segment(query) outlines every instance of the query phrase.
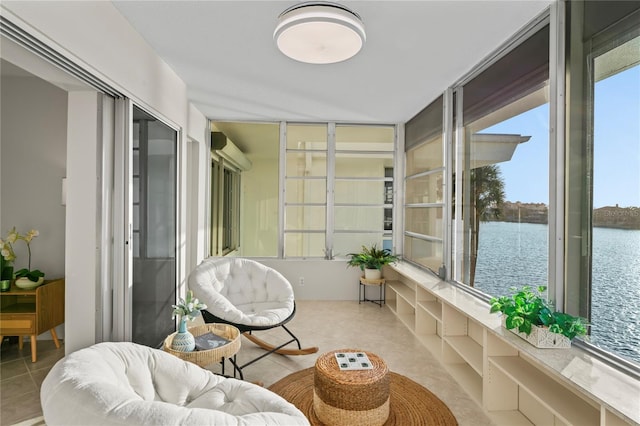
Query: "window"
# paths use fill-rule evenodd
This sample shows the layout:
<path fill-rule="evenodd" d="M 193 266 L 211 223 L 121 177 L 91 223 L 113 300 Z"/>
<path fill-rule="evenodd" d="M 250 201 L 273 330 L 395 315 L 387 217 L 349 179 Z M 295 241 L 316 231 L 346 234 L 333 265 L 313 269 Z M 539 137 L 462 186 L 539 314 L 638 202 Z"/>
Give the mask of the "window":
<path fill-rule="evenodd" d="M 325 256 L 326 245 L 325 236 L 327 213 L 327 124 L 312 125 L 308 124 L 287 124 L 286 131 L 285 199 L 284 218 L 284 257 L 321 257 Z"/>
<path fill-rule="evenodd" d="M 640 187 L 640 71 L 640 7 L 637 2 L 570 2 L 571 19 L 569 100 L 566 111 L 569 119 L 568 162 L 567 284 L 569 312 L 589 318 L 591 325 L 589 343 L 621 358 L 621 363 L 640 368 L 640 331 L 636 325 L 640 322 Z"/>
<path fill-rule="evenodd" d="M 443 196 L 444 180 L 443 104 L 443 99 L 441 96 L 406 124 L 406 150 L 405 211 L 404 258 L 437 272 L 443 264 L 444 200 Z"/>
<path fill-rule="evenodd" d="M 380 248 L 386 248 L 393 252 L 392 238 L 393 172 L 395 129 L 389 126 L 371 126 L 337 125 L 335 141 L 335 173 L 333 254 L 340 257 L 352 252 L 359 252 L 362 245 L 368 246 L 375 244 Z"/>
<path fill-rule="evenodd" d="M 462 102 L 459 138 L 456 148 L 458 154 L 455 175 L 455 238 L 457 250 L 462 255 L 455 258 L 455 279 L 488 295 L 500 295 L 508 293 L 510 287 L 549 285 L 548 271 L 549 147 L 549 26 L 543 22 L 533 28 L 515 47 L 511 47 L 481 72 L 456 90 L 456 100 Z"/>
<path fill-rule="evenodd" d="M 225 255 L 239 248 L 240 222 L 240 173 L 226 165 L 224 159 L 216 157 L 211 164 L 211 186 L 212 190 L 211 203 L 211 221 L 212 225 L 211 240 L 211 254 L 215 256 Z"/>
<path fill-rule="evenodd" d="M 239 203 L 240 181 L 240 173 L 228 169 L 224 169 L 223 176 L 223 192 L 222 215 L 222 252 L 225 254 L 238 248 L 239 220 Z"/>
<path fill-rule="evenodd" d="M 224 173 L 224 188 L 212 183 L 211 189 L 212 203 L 211 207 L 212 217 L 212 247 L 218 247 L 216 238 L 225 236 L 225 242 L 219 241 L 226 251 L 234 250 L 238 256 L 255 257 L 278 257 L 279 230 L 279 171 L 280 125 L 275 123 L 231 122 L 216 122 L 211 125 L 214 131 L 212 136 L 213 154 L 218 165 L 224 163 L 227 168 Z M 219 210 L 224 213 L 223 222 L 218 223 L 216 216 Z M 212 177 L 220 172 L 212 169 Z"/>

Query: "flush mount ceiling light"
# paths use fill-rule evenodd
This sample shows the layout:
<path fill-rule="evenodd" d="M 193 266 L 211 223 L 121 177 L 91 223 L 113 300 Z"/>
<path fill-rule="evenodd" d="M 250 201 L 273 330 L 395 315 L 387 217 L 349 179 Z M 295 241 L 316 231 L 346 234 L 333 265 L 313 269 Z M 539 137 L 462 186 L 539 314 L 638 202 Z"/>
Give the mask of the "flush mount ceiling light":
<path fill-rule="evenodd" d="M 330 2 L 316 1 L 297 3 L 283 11 L 278 18 L 278 24 L 274 32 L 274 38 L 280 51 L 290 58 L 302 62 L 316 64 L 326 64 L 339 62 L 349 59 L 359 52 L 364 44 L 366 37 L 363 23 L 359 15 L 343 5 Z"/>

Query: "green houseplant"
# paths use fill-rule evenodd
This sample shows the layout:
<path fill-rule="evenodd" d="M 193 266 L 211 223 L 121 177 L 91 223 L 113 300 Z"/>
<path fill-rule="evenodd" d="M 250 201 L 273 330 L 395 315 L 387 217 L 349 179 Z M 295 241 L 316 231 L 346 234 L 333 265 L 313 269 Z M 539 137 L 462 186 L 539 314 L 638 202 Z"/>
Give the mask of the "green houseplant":
<path fill-rule="evenodd" d="M 550 346 L 536 346 L 545 347 L 568 347 L 570 340 L 577 336 L 587 335 L 587 322 L 583 318 L 574 316 L 555 310 L 552 304 L 545 299 L 543 294 L 547 286 L 540 286 L 533 290 L 527 285 L 518 290 L 515 286 L 510 288 L 512 294 L 507 296 L 495 297 L 490 300 L 490 313 L 501 312 L 504 316 L 504 327 L 514 332 L 523 334 L 525 339 L 533 343 L 529 338 L 534 333 L 538 333 L 540 329 L 548 329 L 549 333 L 559 334 L 566 337 L 567 341 L 547 342 Z M 557 336 L 551 336 L 551 339 L 557 339 Z"/>
<path fill-rule="evenodd" d="M 397 256 L 392 254 L 388 249 L 379 249 L 375 243 L 369 247 L 363 245 L 361 251 L 358 253 L 349 253 L 350 258 L 347 265 L 351 267 L 358 267 L 364 272 L 365 278 L 372 279 L 379 279 L 381 275 L 382 266 L 397 262 L 398 258 Z"/>

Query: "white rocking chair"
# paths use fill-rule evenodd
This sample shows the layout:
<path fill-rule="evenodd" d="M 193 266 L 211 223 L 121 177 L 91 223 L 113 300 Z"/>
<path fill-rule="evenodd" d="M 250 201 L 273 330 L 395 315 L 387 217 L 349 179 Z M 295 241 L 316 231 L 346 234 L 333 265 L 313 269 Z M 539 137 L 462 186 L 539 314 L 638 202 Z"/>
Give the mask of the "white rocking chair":
<path fill-rule="evenodd" d="M 304 355 L 318 352 L 318 347 L 302 348 L 299 339 L 285 326 L 295 315 L 295 300 L 292 286 L 284 276 L 275 270 L 255 261 L 242 258 L 211 258 L 203 260 L 189 275 L 188 285 L 198 299 L 207 305 L 207 309 L 201 312 L 206 323 L 226 323 L 236 327 L 251 341 L 268 351 L 260 356 L 239 366 L 234 360 L 230 360 L 243 380 L 242 369 L 272 353 L 287 355 Z M 281 326 L 291 338 L 276 346 L 259 339 L 253 332 L 272 329 Z M 297 348 L 284 348 L 295 342 Z"/>

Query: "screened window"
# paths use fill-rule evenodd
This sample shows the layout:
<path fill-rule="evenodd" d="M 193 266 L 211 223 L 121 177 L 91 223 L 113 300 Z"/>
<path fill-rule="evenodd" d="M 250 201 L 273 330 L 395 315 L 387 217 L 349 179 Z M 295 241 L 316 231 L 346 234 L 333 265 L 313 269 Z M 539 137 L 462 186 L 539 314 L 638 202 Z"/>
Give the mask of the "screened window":
<path fill-rule="evenodd" d="M 324 257 L 326 248 L 325 236 L 327 212 L 327 125 L 287 124 L 286 131 L 285 195 L 284 228 L 284 257 Z"/>
<path fill-rule="evenodd" d="M 211 254 L 219 256 L 227 254 L 239 248 L 240 214 L 240 184 L 241 180 L 239 171 L 226 167 L 223 159 L 218 158 L 212 161 L 211 176 L 212 174 L 212 204 L 211 211 L 212 235 Z"/>
<path fill-rule="evenodd" d="M 358 126 L 336 125 L 335 142 L 335 171 L 333 252 L 334 256 L 343 256 L 351 252 L 358 252 L 362 245 L 375 245 L 393 251 L 392 240 L 393 172 L 395 130 L 391 126 Z"/>
<path fill-rule="evenodd" d="M 570 159 L 568 172 L 567 275 L 567 307 L 571 313 L 587 317 L 591 322 L 589 343 L 614 354 L 638 368 L 640 364 L 640 329 L 636 326 L 640 321 L 640 170 L 640 12 L 638 2 L 588 2 L 577 4 L 570 2 L 571 21 L 570 96 L 567 113 L 570 118 L 568 153 Z"/>
<path fill-rule="evenodd" d="M 503 54 L 484 70 L 457 90 L 457 100 L 462 102 L 461 137 L 456 148 L 459 161 L 456 165 L 455 186 L 458 191 L 455 195 L 455 235 L 458 251 L 464 254 L 455 259 L 455 279 L 490 295 L 508 294 L 510 287 L 548 285 L 548 260 L 549 156 L 549 26 L 545 25 L 527 36 L 523 41 Z"/>
<path fill-rule="evenodd" d="M 405 206 L 404 258 L 437 272 L 443 264 L 444 210 L 444 200 L 443 195 L 444 179 L 443 104 L 443 98 L 440 97 L 408 122 L 405 127 L 406 165 L 405 194 Z"/>
<path fill-rule="evenodd" d="M 222 228 L 223 232 L 222 245 L 223 253 L 227 253 L 236 249 L 238 245 L 239 215 L 239 202 L 240 174 L 226 168 L 223 173 L 223 206 L 222 210 L 223 224 Z"/>

